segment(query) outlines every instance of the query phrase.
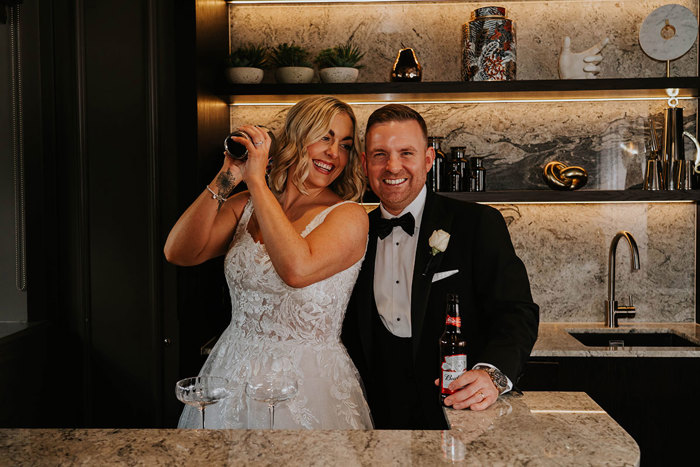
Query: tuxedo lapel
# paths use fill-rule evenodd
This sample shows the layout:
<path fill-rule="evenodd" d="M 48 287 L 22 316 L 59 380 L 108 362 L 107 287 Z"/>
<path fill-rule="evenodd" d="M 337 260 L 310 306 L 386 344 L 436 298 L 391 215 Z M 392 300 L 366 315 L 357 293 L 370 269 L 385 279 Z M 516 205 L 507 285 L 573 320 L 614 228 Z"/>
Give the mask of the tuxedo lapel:
<path fill-rule="evenodd" d="M 378 235 L 377 237 L 375 223 L 381 216 L 379 207 L 369 214 L 370 227 L 369 229 L 367 249 L 361 270 L 358 277 L 358 289 L 360 292 L 358 299 L 358 322 L 360 339 L 366 360 L 369 366 L 371 362 L 372 348 L 372 317 L 374 294 L 374 281 L 375 261 Z"/>
<path fill-rule="evenodd" d="M 417 356 L 424 321 L 427 309 L 427 303 L 432 281 L 433 272 L 437 270 L 444 255 L 440 253 L 432 258 L 429 238 L 435 230 L 441 229 L 449 233 L 453 215 L 440 200 L 438 195 L 428 192 L 419 231 L 414 266 L 411 295 L 411 324 L 413 347 L 413 357 Z M 430 261 L 430 273 L 424 274 Z"/>

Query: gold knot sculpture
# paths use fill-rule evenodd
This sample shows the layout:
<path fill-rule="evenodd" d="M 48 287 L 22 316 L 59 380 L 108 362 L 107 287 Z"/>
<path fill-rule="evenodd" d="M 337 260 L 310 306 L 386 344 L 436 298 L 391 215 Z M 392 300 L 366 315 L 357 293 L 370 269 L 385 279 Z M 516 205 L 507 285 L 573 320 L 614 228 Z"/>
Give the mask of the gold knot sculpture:
<path fill-rule="evenodd" d="M 586 185 L 588 178 L 586 170 L 581 167 L 575 166 L 566 166 L 562 163 L 558 161 L 551 161 L 545 165 L 543 176 L 545 181 L 550 188 L 557 190 L 575 190 Z"/>

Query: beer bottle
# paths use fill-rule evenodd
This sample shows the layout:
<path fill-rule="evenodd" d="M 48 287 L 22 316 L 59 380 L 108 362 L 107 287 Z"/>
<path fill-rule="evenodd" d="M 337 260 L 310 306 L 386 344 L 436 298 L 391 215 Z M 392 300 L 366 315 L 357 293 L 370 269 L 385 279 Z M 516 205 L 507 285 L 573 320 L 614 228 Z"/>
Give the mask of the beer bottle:
<path fill-rule="evenodd" d="M 446 321 L 444 332 L 440 338 L 440 357 L 441 385 L 440 399 L 443 404 L 446 397 L 454 392 L 448 389 L 449 384 L 456 379 L 467 370 L 467 363 L 466 340 L 462 337 L 461 330 L 461 319 L 459 309 L 458 294 L 448 294 L 447 299 Z"/>

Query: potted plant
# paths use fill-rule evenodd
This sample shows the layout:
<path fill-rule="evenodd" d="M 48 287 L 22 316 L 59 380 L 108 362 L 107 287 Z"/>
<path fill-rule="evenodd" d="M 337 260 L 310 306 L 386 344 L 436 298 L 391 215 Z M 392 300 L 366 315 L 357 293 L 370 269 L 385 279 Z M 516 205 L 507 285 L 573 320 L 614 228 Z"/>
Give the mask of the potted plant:
<path fill-rule="evenodd" d="M 234 49 L 230 54 L 227 60 L 227 67 L 226 72 L 228 80 L 232 83 L 237 84 L 256 84 L 262 81 L 264 72 L 263 70 L 267 62 L 267 56 L 268 48 L 265 46 L 249 43 Z"/>
<path fill-rule="evenodd" d="M 305 48 L 292 44 L 283 43 L 273 48 L 270 52 L 270 59 L 272 63 L 277 69 L 275 73 L 276 80 L 281 83 L 308 83 L 312 81 L 314 75 L 314 71 L 309 60 L 310 53 Z"/>
<path fill-rule="evenodd" d="M 359 48 L 350 42 L 322 50 L 315 58 L 315 62 L 319 67 L 319 74 L 323 82 L 332 83 L 340 83 L 355 82 L 359 73 L 359 69 L 364 66 L 358 64 L 364 55 Z"/>

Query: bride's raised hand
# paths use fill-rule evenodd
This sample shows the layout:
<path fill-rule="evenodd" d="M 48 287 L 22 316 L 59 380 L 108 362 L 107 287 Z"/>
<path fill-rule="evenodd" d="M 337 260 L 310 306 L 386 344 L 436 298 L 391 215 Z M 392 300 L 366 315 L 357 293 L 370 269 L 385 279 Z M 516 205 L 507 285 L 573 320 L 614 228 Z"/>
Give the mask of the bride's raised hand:
<path fill-rule="evenodd" d="M 200 195 L 180 217 L 168 236 L 164 250 L 167 260 L 175 264 L 186 266 L 196 265 L 215 257 L 226 253 L 234 231 L 242 213 L 247 198 L 241 194 L 232 196 L 233 189 L 243 180 L 243 172 L 247 162 L 238 160 L 224 152 L 222 166 L 213 180 L 205 187 Z M 243 144 L 248 141 L 243 138 L 235 138 L 239 143 Z M 226 203 L 227 208 L 223 208 Z"/>
<path fill-rule="evenodd" d="M 248 157 L 245 163 L 241 168 L 242 179 L 249 187 L 253 184 L 265 184 L 265 178 L 271 143 L 271 138 L 266 129 L 257 126 L 247 125 L 239 128 L 249 136 L 251 140 L 241 137 L 233 137 L 234 141 L 244 145 L 248 151 Z"/>

